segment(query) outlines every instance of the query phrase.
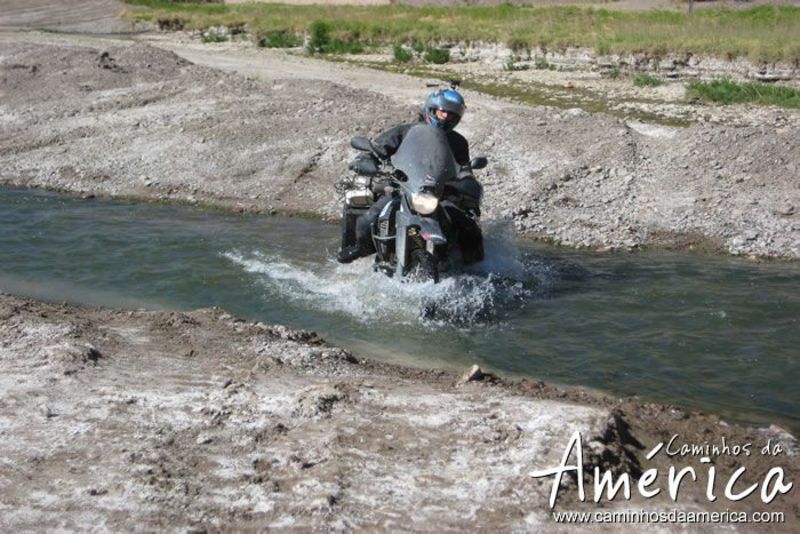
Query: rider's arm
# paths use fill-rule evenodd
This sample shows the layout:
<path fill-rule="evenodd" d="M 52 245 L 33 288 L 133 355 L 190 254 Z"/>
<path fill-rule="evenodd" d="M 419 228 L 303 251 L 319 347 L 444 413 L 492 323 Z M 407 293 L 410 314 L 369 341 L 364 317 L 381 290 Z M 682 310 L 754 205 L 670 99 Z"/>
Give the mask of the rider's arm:
<path fill-rule="evenodd" d="M 454 156 L 458 164 L 462 166 L 468 166 L 470 162 L 469 146 L 467 140 L 462 135 L 454 131 L 448 132 L 448 141 Z"/>
<path fill-rule="evenodd" d="M 372 145 L 379 157 L 384 160 L 389 159 L 398 149 L 404 137 L 413 124 L 404 124 L 392 128 L 376 136 L 372 141 Z"/>

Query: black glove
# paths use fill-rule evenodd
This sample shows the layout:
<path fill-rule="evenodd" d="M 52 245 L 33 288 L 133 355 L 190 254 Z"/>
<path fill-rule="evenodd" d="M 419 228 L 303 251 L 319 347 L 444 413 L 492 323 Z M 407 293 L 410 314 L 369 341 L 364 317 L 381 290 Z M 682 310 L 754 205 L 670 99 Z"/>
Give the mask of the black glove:
<path fill-rule="evenodd" d="M 475 179 L 472 169 L 469 165 L 462 165 L 459 169 L 457 176 L 457 180 L 462 180 L 468 178 Z"/>
<path fill-rule="evenodd" d="M 376 176 L 380 171 L 380 164 L 377 158 L 373 154 L 367 153 L 360 153 L 349 163 L 349 169 L 361 175 L 368 176 Z"/>

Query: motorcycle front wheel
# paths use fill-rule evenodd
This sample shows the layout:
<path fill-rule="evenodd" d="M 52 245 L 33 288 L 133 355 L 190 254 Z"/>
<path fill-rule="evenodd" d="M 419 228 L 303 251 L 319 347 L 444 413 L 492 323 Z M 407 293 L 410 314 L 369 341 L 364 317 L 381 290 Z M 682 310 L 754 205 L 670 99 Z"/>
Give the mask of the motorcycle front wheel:
<path fill-rule="evenodd" d="M 436 257 L 426 250 L 421 248 L 415 248 L 409 253 L 410 267 L 407 277 L 412 281 L 420 282 L 424 282 L 432 280 L 435 284 L 439 282 L 438 262 Z"/>

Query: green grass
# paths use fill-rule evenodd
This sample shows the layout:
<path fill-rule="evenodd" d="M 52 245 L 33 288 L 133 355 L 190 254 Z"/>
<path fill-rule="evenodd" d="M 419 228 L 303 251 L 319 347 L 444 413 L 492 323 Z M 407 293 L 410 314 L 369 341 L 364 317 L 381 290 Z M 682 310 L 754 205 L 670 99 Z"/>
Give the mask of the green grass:
<path fill-rule="evenodd" d="M 656 87 L 662 85 L 663 81 L 660 79 L 648 74 L 641 73 L 634 76 L 633 81 L 633 85 L 637 87 Z"/>
<path fill-rule="evenodd" d="M 618 79 L 620 76 L 620 70 L 618 66 L 614 65 L 613 66 L 609 68 L 602 73 L 602 75 L 611 79 Z"/>
<path fill-rule="evenodd" d="M 428 47 L 423 55 L 423 59 L 427 62 L 437 64 L 444 64 L 450 61 L 450 52 L 448 49 Z"/>
<path fill-rule="evenodd" d="M 323 20 L 315 20 L 309 27 L 310 38 L 307 48 L 310 53 L 356 54 L 364 51 L 364 46 L 359 40 L 359 36 L 358 32 L 352 33 L 345 35 L 337 35 L 334 31 L 334 25 L 327 21 Z"/>
<path fill-rule="evenodd" d="M 408 63 L 413 59 L 414 55 L 411 51 L 399 45 L 395 45 L 393 48 L 393 57 L 395 62 L 402 63 Z"/>
<path fill-rule="evenodd" d="M 269 48 L 289 48 L 298 47 L 303 44 L 303 40 L 301 37 L 290 31 L 285 29 L 266 31 L 264 34 L 258 36 L 256 40 L 258 46 Z"/>
<path fill-rule="evenodd" d="M 130 6 L 131 18 L 156 22 L 168 20 L 171 27 L 180 25 L 189 30 L 221 25 L 246 24 L 253 35 L 283 29 L 299 34 L 311 33 L 313 24 L 319 20 L 328 25 L 329 49 L 333 51 L 347 43 L 358 43 L 363 46 L 414 44 L 415 50 L 428 48 L 436 43 L 474 41 L 502 43 L 521 49 L 541 46 L 549 49 L 583 45 L 602 53 L 644 52 L 657 55 L 667 52 L 705 54 L 728 58 L 747 57 L 755 61 L 800 61 L 800 6 L 764 5 L 748 9 L 735 10 L 720 8 L 696 10 L 690 14 L 683 11 L 650 10 L 644 11 L 619 11 L 573 6 L 529 7 L 506 4 L 498 6 L 418 7 L 393 4 L 378 6 L 295 5 L 258 3 L 234 4 L 202 4 L 176 3 L 165 0 L 125 0 Z"/>
<path fill-rule="evenodd" d="M 778 106 L 788 108 L 800 108 L 800 90 L 787 87 L 760 83 L 740 83 L 729 80 L 717 80 L 710 82 L 693 82 L 688 85 L 689 95 L 710 101 L 723 104 L 752 103 Z"/>

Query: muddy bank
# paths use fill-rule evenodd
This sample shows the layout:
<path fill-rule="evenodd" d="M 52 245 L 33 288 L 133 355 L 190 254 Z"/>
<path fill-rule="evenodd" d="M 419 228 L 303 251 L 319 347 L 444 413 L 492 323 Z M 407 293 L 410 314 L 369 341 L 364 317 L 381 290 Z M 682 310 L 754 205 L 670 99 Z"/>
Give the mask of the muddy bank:
<path fill-rule="evenodd" d="M 0 35 L 3 45 L 0 116 L 0 183 L 107 195 L 221 205 L 241 210 L 310 212 L 335 217 L 339 206 L 332 189 L 352 152 L 347 143 L 352 134 L 372 135 L 397 122 L 412 118 L 426 90 L 419 79 L 254 50 L 200 48 L 197 44 L 156 42 L 160 47 L 108 39 L 16 33 Z M 701 246 L 737 254 L 792 258 L 800 256 L 800 192 L 796 178 L 800 149 L 796 112 L 775 114 L 773 123 L 732 126 L 703 123 L 684 128 L 655 127 L 574 109 L 530 107 L 468 92 L 469 112 L 460 129 L 472 140 L 473 153 L 489 154 L 493 162 L 485 174 L 485 218 L 511 217 L 521 233 L 563 244 L 614 249 L 647 246 Z"/>
<path fill-rule="evenodd" d="M 587 466 L 640 476 L 642 469 L 692 465 L 704 477 L 698 457 L 657 455 L 652 461 L 643 457 L 656 444 L 677 434 L 673 449 L 684 443 L 733 443 L 762 447 L 768 438 L 784 447 L 778 456 L 719 455 L 714 461 L 721 481 L 741 465 L 747 468 L 741 482 L 761 481 L 769 468 L 781 466 L 790 481 L 800 473 L 795 440 L 776 427 L 769 430 L 749 429 L 674 408 L 613 399 L 527 381 L 513 382 L 489 376 L 462 384 L 456 375 L 374 363 L 325 343 L 311 333 L 237 319 L 218 309 L 177 312 L 118 311 L 43 303 L 1 295 L 0 304 L 0 381 L 2 385 L 0 427 L 0 525 L 7 530 L 77 529 L 140 530 L 288 528 L 463 530 L 488 528 L 534 530 L 553 526 L 548 502 L 553 479 L 530 477 L 530 472 L 558 465 L 571 434 L 582 432 Z M 735 503 L 706 500 L 703 484 L 683 484 L 679 500 L 631 498 L 596 504 L 579 503 L 574 482 L 564 482 L 557 510 L 723 510 L 784 512 L 787 530 L 797 526 L 798 496 L 794 490 L 765 506 L 757 497 Z"/>

